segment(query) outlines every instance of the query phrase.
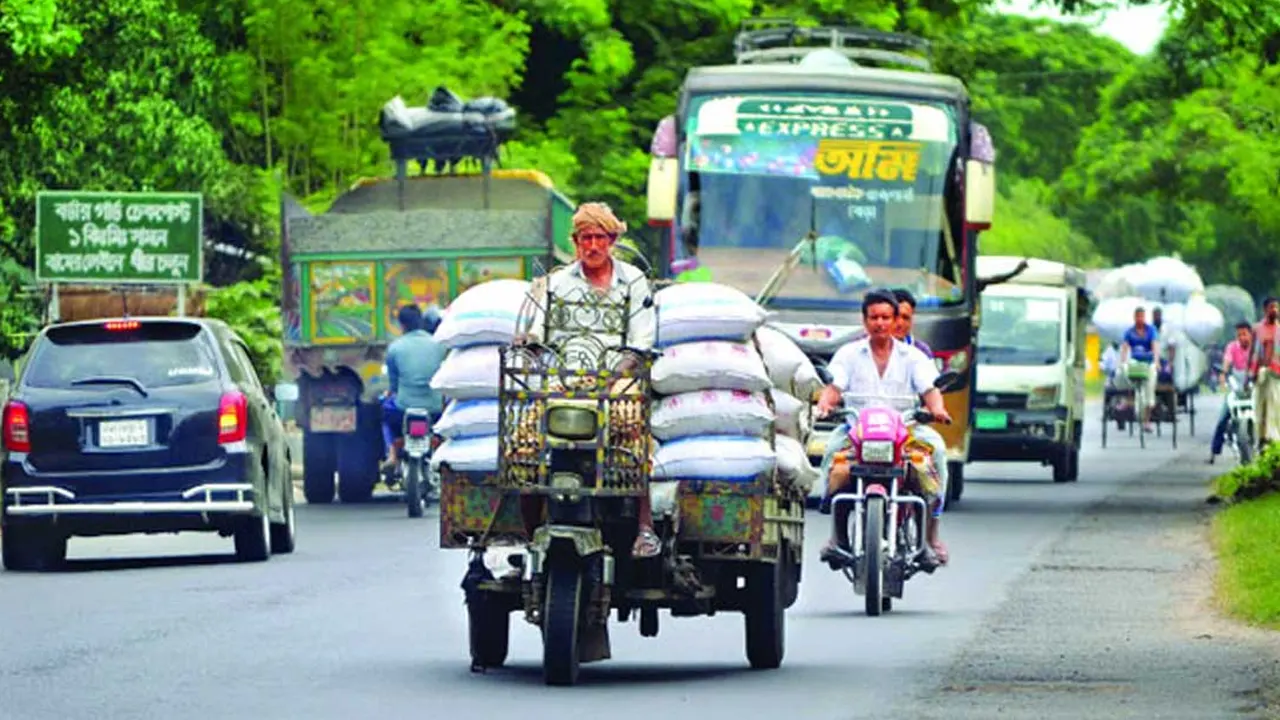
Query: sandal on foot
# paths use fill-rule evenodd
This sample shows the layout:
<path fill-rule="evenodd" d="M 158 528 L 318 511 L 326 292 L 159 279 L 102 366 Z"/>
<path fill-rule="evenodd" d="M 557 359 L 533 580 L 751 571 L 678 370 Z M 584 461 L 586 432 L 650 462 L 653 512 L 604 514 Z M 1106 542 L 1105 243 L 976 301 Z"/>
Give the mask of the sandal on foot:
<path fill-rule="evenodd" d="M 658 556 L 661 552 L 661 544 L 659 539 L 652 530 L 641 530 L 637 536 L 633 548 L 632 554 L 633 558 L 650 558 Z"/>

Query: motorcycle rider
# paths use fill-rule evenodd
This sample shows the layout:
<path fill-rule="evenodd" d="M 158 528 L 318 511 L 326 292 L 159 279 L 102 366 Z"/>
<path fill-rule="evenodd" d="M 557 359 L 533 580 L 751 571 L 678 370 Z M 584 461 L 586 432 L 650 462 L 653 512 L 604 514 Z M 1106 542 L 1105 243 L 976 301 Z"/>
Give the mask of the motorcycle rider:
<path fill-rule="evenodd" d="M 612 248 L 627 227 L 606 203 L 590 202 L 579 206 L 572 219 L 572 233 L 577 260 L 551 273 L 546 280 L 535 283 L 534 296 L 543 295 L 548 288 L 555 296 L 571 298 L 575 295 L 588 293 L 604 295 L 617 302 L 630 296 L 626 338 L 606 330 L 604 313 L 582 313 L 578 320 L 595 325 L 594 339 L 581 342 L 579 337 L 570 337 L 560 351 L 570 363 L 585 358 L 594 365 L 601 350 L 621 345 L 638 350 L 650 350 L 654 346 L 656 315 L 650 300 L 651 290 L 643 271 L 613 256 Z M 640 497 L 638 504 L 639 528 L 632 555 L 639 558 L 655 557 L 661 551 L 659 540 L 654 532 L 650 496 L 646 493 Z M 526 331 L 517 338 L 517 342 L 541 342 L 543 302 L 536 302 Z M 524 496 L 521 505 L 526 525 L 530 530 L 539 524 L 544 505 L 543 499 L 536 496 Z M 628 357 L 616 369 L 634 368 L 634 360 Z"/>
<path fill-rule="evenodd" d="M 1124 333 L 1119 376 L 1128 383 L 1128 366 L 1129 362 L 1142 363 L 1152 367 L 1144 382 L 1145 390 L 1145 407 L 1136 408 L 1139 422 L 1143 422 L 1148 432 L 1154 431 L 1151 425 L 1151 417 L 1153 412 L 1157 377 L 1156 369 L 1159 356 L 1160 347 L 1158 330 L 1146 323 L 1145 307 L 1137 307 L 1134 312 L 1134 325 Z"/>
<path fill-rule="evenodd" d="M 1253 346 L 1252 329 L 1248 322 L 1242 322 L 1236 325 L 1236 342 L 1230 343 L 1223 352 L 1222 367 L 1219 377 L 1221 384 L 1225 387 L 1229 373 L 1240 377 L 1249 372 L 1249 357 Z M 1224 400 L 1211 442 L 1211 455 L 1207 463 L 1212 464 L 1223 449 L 1226 432 L 1230 418 L 1228 395 Z"/>
<path fill-rule="evenodd" d="M 841 404 L 845 393 L 858 396 L 852 400 L 863 407 L 876 404 L 875 397 L 886 398 L 886 404 L 896 406 L 902 403 L 897 398 L 916 396 L 922 398 L 925 407 L 940 422 L 949 423 L 951 419 L 943 404 L 941 392 L 932 385 L 939 374 L 933 363 L 920 350 L 892 337 L 898 322 L 899 306 L 893 292 L 871 291 L 863 299 L 862 312 L 867 338 L 850 342 L 837 351 L 828 366 L 832 381 L 821 393 L 817 409 L 818 417 L 825 417 Z M 848 434 L 852 418 L 829 443 L 822 467 L 828 476 L 827 501 L 849 485 L 851 478 L 847 465 L 830 470 L 830 458 L 850 445 Z M 948 560 L 947 550 L 940 538 L 940 519 L 935 512 L 926 522 L 928 545 L 925 549 L 925 564 L 930 565 L 945 564 Z M 835 508 L 832 536 L 822 552 L 823 560 L 829 562 L 836 558 L 838 529 L 847 526 L 850 509 L 846 503 Z M 917 435 L 917 439 L 933 446 L 935 457 L 940 449 L 928 438 Z"/>
<path fill-rule="evenodd" d="M 395 441 L 402 436 L 404 411 L 410 408 L 420 408 L 429 411 L 433 422 L 440 417 L 443 407 L 443 398 L 430 387 L 430 382 L 442 364 L 447 351 L 444 345 L 435 339 L 432 334 L 440 319 L 438 312 L 431 308 L 425 316 L 415 304 L 400 307 L 397 318 L 403 334 L 388 346 L 385 362 L 389 384 L 389 393 L 383 403 L 383 436 L 387 446 L 388 458 L 383 467 L 384 472 L 393 469 L 398 462 L 398 447 Z"/>

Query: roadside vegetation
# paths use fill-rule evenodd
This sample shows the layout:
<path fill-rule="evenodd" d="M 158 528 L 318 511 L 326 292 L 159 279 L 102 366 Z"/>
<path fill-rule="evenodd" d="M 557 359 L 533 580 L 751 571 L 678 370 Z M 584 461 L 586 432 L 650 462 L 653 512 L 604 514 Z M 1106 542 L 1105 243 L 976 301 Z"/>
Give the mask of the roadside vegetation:
<path fill-rule="evenodd" d="M 1272 445 L 1251 464 L 1237 467 L 1214 480 L 1213 497 L 1228 504 L 1213 520 L 1212 535 L 1219 561 L 1217 592 L 1219 601 L 1231 616 L 1252 623 L 1280 630 L 1280 554 L 1276 551 L 1280 546 L 1280 445 Z"/>

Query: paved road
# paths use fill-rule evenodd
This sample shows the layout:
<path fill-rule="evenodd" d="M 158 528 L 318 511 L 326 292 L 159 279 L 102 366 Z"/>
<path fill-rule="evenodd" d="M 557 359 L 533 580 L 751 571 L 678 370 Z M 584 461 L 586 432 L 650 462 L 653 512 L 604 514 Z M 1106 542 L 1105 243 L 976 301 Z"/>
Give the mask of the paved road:
<path fill-rule="evenodd" d="M 409 521 L 399 505 L 301 507 L 298 553 L 255 566 L 229 563 L 230 540 L 195 536 L 72 541 L 73 569 L 50 575 L 0 574 L 0 719 L 29 720 L 45 718 L 265 718 L 551 717 L 552 712 L 651 720 L 787 717 L 821 720 L 875 717 L 989 718 L 1234 717 L 1258 704 L 1260 658 L 1272 657 L 1273 644 L 1197 615 L 1195 590 L 1204 586 L 1202 524 L 1204 429 L 1175 458 L 1164 439 L 1141 451 L 1126 438 L 1101 451 L 1094 432 L 1087 438 L 1080 483 L 1054 486 L 1047 469 L 1014 465 L 973 465 L 965 501 L 946 520 L 953 567 L 909 583 L 906 596 L 887 617 L 868 618 L 844 581 L 815 561 L 824 518 L 811 515 L 810 556 L 799 602 L 789 616 L 787 658 L 781 671 L 758 673 L 745 669 L 741 616 L 668 620 L 657 639 L 641 639 L 635 625 L 613 626 L 614 661 L 584 667 L 582 685 L 568 690 L 542 686 L 537 633 L 520 621 L 513 629 L 511 668 L 481 676 L 468 673 L 464 613 L 459 586 L 464 556 L 436 549 L 435 520 Z"/>

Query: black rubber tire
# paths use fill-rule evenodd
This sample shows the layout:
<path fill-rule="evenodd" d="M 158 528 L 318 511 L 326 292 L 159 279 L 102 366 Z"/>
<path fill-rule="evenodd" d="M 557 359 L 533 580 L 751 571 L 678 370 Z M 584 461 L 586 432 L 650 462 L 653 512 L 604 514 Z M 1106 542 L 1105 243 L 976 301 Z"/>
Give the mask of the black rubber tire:
<path fill-rule="evenodd" d="M 408 517 L 413 518 L 422 518 L 425 510 L 425 502 L 424 495 L 425 489 L 422 474 L 422 468 L 420 462 L 411 459 L 405 462 L 405 471 L 404 494 Z"/>
<path fill-rule="evenodd" d="M 35 572 L 59 569 L 65 564 L 68 538 L 63 534 L 51 528 L 25 524 L 13 524 L 5 527 L 0 542 L 3 566 L 8 571 L 22 571 Z"/>
<path fill-rule="evenodd" d="M 296 521 L 293 495 L 294 491 L 292 483 L 286 480 L 283 484 L 283 503 L 285 518 L 285 523 L 279 524 L 272 523 L 270 527 L 270 549 L 272 554 L 291 554 L 296 548 Z"/>
<path fill-rule="evenodd" d="M 770 563 L 753 563 L 748 571 L 747 586 L 748 599 L 744 614 L 744 624 L 746 640 L 746 654 L 751 667 L 757 670 L 777 669 L 781 665 L 785 652 L 785 613 L 784 582 L 785 562 Z"/>
<path fill-rule="evenodd" d="M 486 668 L 498 668 L 504 666 L 509 650 L 510 622 L 509 613 L 495 603 L 493 598 L 481 594 L 474 603 L 468 603 L 469 636 L 470 650 L 473 667 Z"/>
<path fill-rule="evenodd" d="M 580 625 L 582 617 L 584 577 L 581 567 L 559 556 L 553 555 L 547 559 L 546 592 L 542 612 L 543 648 L 543 670 L 545 684 L 555 686 L 570 686 L 576 684 L 580 672 L 579 639 Z"/>
<path fill-rule="evenodd" d="M 332 436 L 305 432 L 303 439 L 303 484 L 304 496 L 308 504 L 330 504 L 334 500 L 336 488 L 335 474 L 337 469 L 337 447 Z"/>
<path fill-rule="evenodd" d="M 964 472 L 965 464 L 960 462 L 948 462 L 948 473 L 947 506 L 951 506 L 959 504 L 965 488 L 965 479 Z"/>
<path fill-rule="evenodd" d="M 234 535 L 235 555 L 240 562 L 260 562 L 268 560 L 271 554 L 270 543 L 270 524 L 265 511 L 262 515 L 237 517 Z"/>
<path fill-rule="evenodd" d="M 865 516 L 863 525 L 864 535 L 864 555 L 865 609 L 868 616 L 879 616 L 883 613 L 884 585 L 884 530 L 885 500 L 881 497 L 868 497 L 865 503 Z"/>

